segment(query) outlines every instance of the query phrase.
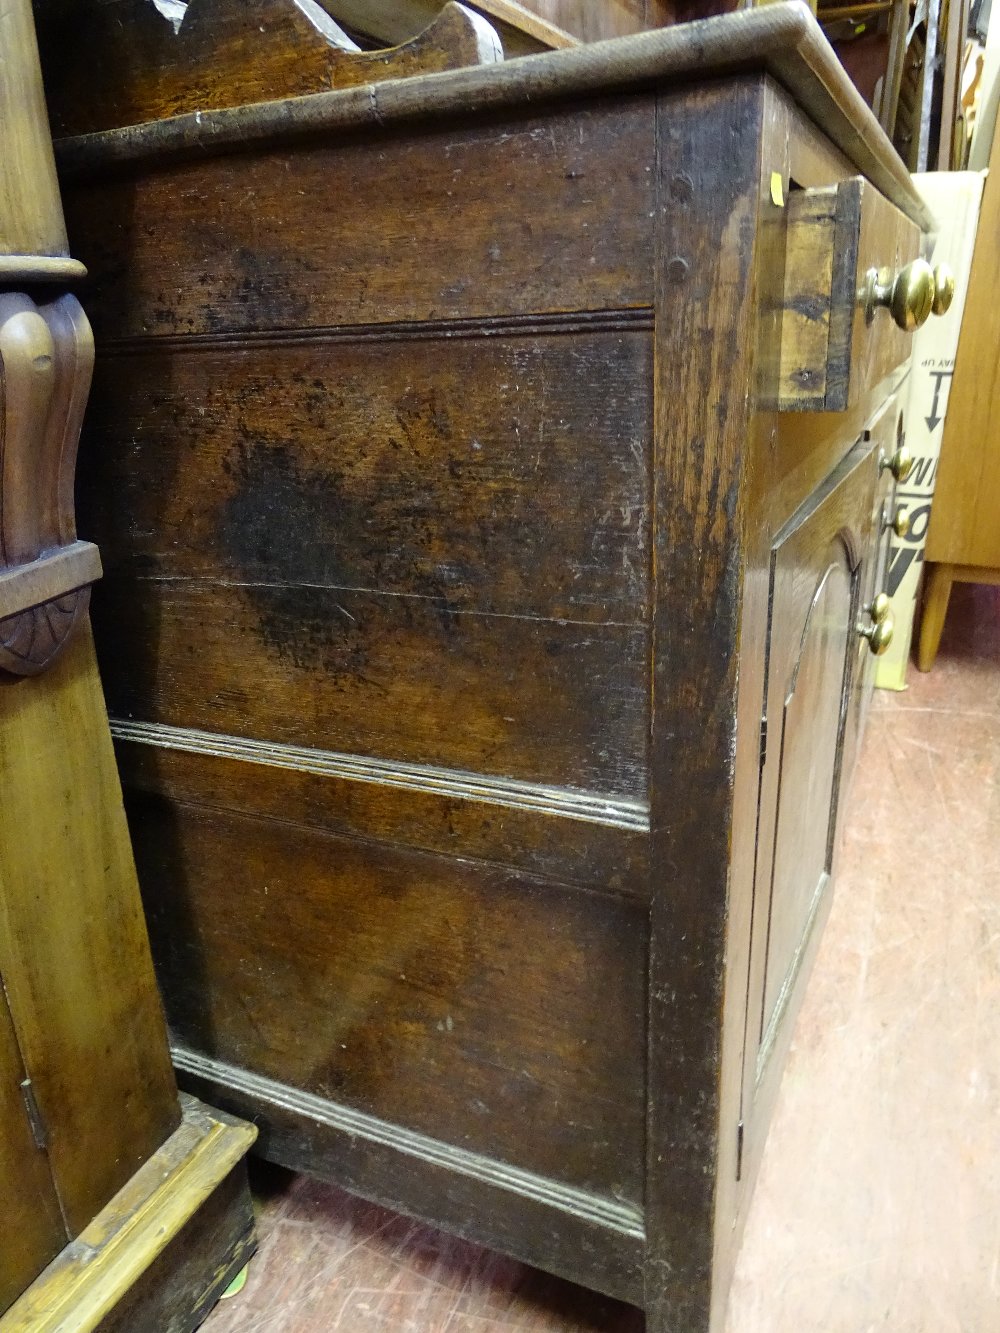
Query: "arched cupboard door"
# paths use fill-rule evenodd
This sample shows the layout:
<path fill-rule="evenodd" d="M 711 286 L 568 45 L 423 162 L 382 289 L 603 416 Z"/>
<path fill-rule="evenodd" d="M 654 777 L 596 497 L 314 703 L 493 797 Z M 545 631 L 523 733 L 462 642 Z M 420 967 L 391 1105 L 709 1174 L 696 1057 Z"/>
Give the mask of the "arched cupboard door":
<path fill-rule="evenodd" d="M 755 1107 L 775 1081 L 768 1076 L 776 1048 L 786 1045 L 818 929 L 828 905 L 841 781 L 856 674 L 864 665 L 857 648 L 865 617 L 862 603 L 876 546 L 872 529 L 878 470 L 878 445 L 867 433 L 781 529 L 772 543 L 764 718 L 761 727 L 761 773 L 743 1084 L 742 1116 L 746 1134 L 754 1135 Z"/>

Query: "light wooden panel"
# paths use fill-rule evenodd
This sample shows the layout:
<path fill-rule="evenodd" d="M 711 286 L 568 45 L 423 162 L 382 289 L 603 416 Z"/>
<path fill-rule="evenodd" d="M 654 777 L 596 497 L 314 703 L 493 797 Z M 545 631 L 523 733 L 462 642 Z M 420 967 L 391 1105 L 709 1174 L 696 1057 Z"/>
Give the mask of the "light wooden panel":
<path fill-rule="evenodd" d="M 1000 282 L 1000 134 L 994 136 L 955 367 L 944 426 L 941 456 L 925 556 L 928 561 L 993 568 L 1000 567 L 1000 303 L 997 299 Z"/>
<path fill-rule="evenodd" d="M 0 1315 L 60 1249 L 67 1239 L 45 1153 L 34 1139 L 21 1087 L 26 1076 L 8 1010 L 0 989 L 0 1198 L 4 1202 L 0 1217 Z"/>
<path fill-rule="evenodd" d="M 81 631 L 53 668 L 37 679 L 0 685 L 0 966 L 24 1062 L 30 1072 L 60 1198 L 71 1234 L 76 1234 L 174 1129 L 179 1113 L 106 717 L 89 628 Z"/>

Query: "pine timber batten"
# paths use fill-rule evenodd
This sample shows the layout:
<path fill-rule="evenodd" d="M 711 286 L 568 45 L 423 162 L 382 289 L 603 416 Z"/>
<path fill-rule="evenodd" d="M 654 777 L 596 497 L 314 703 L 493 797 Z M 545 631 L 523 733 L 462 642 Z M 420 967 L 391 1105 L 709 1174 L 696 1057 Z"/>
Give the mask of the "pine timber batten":
<path fill-rule="evenodd" d="M 114 164 L 139 164 L 167 155 L 233 151 L 304 135 L 444 117 L 461 111 L 465 118 L 505 108 L 639 88 L 667 81 L 682 82 L 761 68 L 773 77 L 884 195 L 925 230 L 934 229 L 934 219 L 888 139 L 846 73 L 810 12 L 796 0 L 613 40 L 523 58 L 513 62 L 416 77 L 235 108 L 197 112 L 160 121 L 59 141 L 56 145 L 57 162 L 64 178 L 80 178 Z"/>

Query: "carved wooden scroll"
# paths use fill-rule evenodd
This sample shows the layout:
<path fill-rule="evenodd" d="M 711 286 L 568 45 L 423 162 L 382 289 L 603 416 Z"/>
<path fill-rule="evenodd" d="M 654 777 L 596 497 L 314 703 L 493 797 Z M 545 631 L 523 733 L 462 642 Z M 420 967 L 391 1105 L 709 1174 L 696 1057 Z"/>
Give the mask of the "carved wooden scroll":
<path fill-rule="evenodd" d="M 192 111 L 231 107 L 503 60 L 503 51 L 497 33 L 484 18 L 459 3 L 447 3 L 433 23 L 411 41 L 385 50 L 363 51 L 315 0 L 106 0 L 35 0 L 36 17 L 54 136 L 62 137 L 162 119 Z"/>
<path fill-rule="evenodd" d="M 90 326 L 77 299 L 68 294 L 37 300 L 20 291 L 0 292 L 0 608 L 0 669 L 20 675 L 36 674 L 52 662 L 88 605 L 90 583 L 101 576 L 101 564 L 96 546 L 76 539 L 73 490 L 77 446 L 95 356 Z"/>

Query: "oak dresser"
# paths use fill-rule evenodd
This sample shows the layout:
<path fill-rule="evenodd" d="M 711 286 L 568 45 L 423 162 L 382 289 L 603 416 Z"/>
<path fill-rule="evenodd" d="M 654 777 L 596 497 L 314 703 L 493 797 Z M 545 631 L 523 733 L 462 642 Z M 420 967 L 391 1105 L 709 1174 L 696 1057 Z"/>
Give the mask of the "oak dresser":
<path fill-rule="evenodd" d="M 872 656 L 892 631 L 881 588 L 896 473 L 906 471 L 897 398 L 913 325 L 947 303 L 947 281 L 918 260 L 933 220 L 804 6 L 782 5 L 507 63 L 168 119 L 65 140 L 58 146 L 74 252 L 88 265 L 98 364 L 81 459 L 83 533 L 100 543 L 106 574 L 92 608 L 139 869 L 180 1075 L 193 1091 L 258 1123 L 262 1153 L 646 1308 L 650 1333 L 716 1330 L 794 1014 L 830 898 L 838 818 L 871 687 Z"/>

